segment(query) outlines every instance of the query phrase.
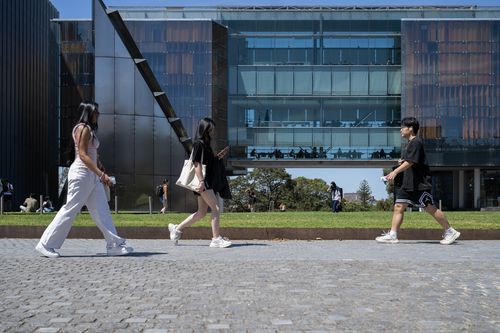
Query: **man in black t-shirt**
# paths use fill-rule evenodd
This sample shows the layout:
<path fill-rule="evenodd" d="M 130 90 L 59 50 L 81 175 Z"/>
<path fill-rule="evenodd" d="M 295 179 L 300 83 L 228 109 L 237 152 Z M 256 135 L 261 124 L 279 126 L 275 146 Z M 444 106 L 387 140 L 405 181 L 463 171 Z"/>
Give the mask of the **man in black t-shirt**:
<path fill-rule="evenodd" d="M 390 232 L 376 238 L 376 241 L 383 243 L 399 243 L 397 235 L 403 222 L 404 212 L 408 206 L 412 206 L 422 208 L 428 213 L 443 227 L 444 231 L 443 238 L 440 243 L 444 245 L 452 244 L 461 234 L 451 227 L 443 212 L 436 207 L 432 196 L 430 192 L 432 187 L 430 173 L 422 141 L 417 135 L 419 128 L 419 124 L 415 117 L 406 117 L 401 122 L 402 124 L 400 132 L 402 137 L 408 140 L 407 147 L 399 161 L 399 166 L 384 177 L 388 181 L 394 181 L 397 176 L 398 180 L 395 183 L 395 202 L 391 228 Z M 402 172 L 402 178 L 399 182 L 400 177 Z"/>

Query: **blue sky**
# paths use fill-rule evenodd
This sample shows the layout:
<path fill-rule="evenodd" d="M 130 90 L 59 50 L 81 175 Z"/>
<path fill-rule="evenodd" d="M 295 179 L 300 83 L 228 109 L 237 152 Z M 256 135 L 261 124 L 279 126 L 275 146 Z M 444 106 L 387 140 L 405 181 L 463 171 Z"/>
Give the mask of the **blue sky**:
<path fill-rule="evenodd" d="M 254 6 L 288 6 L 312 6 L 316 5 L 335 6 L 372 6 L 395 5 L 399 6 L 436 5 L 466 5 L 489 6 L 499 6 L 499 0 L 478 0 L 474 1 L 468 0 L 443 0 L 439 1 L 433 0 L 416 0 L 404 2 L 396 0 L 385 0 L 381 1 L 371 0 L 345 0 L 341 1 L 315 0 L 254 0 L 250 2 L 241 0 L 103 0 L 107 6 L 132 6 L 136 5 L 145 6 L 205 6 L 226 5 L 245 6 L 249 5 Z M 61 18 L 91 18 L 91 0 L 50 0 L 59 11 Z"/>
<path fill-rule="evenodd" d="M 299 169 L 287 169 L 294 179 L 299 176 L 310 178 L 319 178 L 324 180 L 328 183 L 334 181 L 347 192 L 357 192 L 360 183 L 363 179 L 367 180 L 376 199 L 388 198 L 384 183 L 379 180 L 383 173 L 382 169 L 374 169 L 364 168 L 360 169 L 318 168 L 301 168 Z M 498 0 L 483 0 L 479 1 L 461 0 L 451 1 L 419 0 L 405 3 L 395 0 L 373 1 L 363 0 L 347 0 L 339 1 L 315 0 L 252 0 L 251 6 L 291 6 L 295 5 L 300 6 L 313 6 L 317 5 L 334 6 L 359 6 L 410 5 L 414 6 L 419 5 L 439 5 L 443 6 L 460 5 L 495 6 L 499 5 Z M 249 5 L 248 1 L 235 0 L 125 0 L 103 0 L 107 6 L 206 6 L 226 5 L 242 6 Z M 91 17 L 91 0 L 50 0 L 58 10 L 60 14 L 60 18 L 67 19 L 79 19 Z"/>

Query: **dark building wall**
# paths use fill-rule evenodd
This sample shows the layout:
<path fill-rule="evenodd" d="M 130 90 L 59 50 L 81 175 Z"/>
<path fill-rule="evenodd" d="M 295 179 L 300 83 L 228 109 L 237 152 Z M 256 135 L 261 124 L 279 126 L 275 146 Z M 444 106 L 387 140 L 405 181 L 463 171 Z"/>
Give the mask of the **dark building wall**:
<path fill-rule="evenodd" d="M 57 197 L 57 103 L 56 97 L 57 73 L 57 44 L 55 32 L 51 19 L 58 17 L 59 13 L 48 0 L 21 0 L 13 1 L 1 0 L 0 5 L 0 101 L 0 177 L 8 179 L 14 186 L 14 197 L 12 208 L 16 208 L 30 192 Z"/>

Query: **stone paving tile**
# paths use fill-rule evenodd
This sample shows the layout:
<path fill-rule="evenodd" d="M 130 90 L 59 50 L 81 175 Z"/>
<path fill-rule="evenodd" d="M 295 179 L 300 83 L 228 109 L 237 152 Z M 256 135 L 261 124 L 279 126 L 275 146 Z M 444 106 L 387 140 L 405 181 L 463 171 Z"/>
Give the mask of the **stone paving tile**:
<path fill-rule="evenodd" d="M 33 249 L 38 240 L 0 239 L 0 249 L 4 255 L 0 272 L 0 332 L 304 332 L 500 332 L 498 300 L 500 296 L 500 241 L 464 241 L 452 246 L 442 246 L 433 242 L 406 241 L 394 246 L 386 246 L 369 241 L 287 241 L 283 242 L 261 241 L 241 242 L 231 249 L 209 250 L 207 241 L 181 241 L 177 248 L 167 241 L 129 240 L 139 253 L 128 257 L 108 257 L 95 254 L 103 251 L 104 241 L 68 239 L 61 250 L 62 257 L 54 260 L 40 257 Z"/>

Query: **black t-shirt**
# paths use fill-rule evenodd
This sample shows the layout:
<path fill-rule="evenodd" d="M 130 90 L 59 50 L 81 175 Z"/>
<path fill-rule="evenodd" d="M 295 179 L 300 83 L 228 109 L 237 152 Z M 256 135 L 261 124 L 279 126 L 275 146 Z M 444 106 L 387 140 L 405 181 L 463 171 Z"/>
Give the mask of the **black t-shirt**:
<path fill-rule="evenodd" d="M 193 162 L 198 162 L 206 166 L 206 170 L 205 181 L 206 187 L 209 189 L 213 188 L 214 170 L 214 155 L 212 150 L 210 146 L 205 144 L 200 139 L 193 144 Z M 203 155 L 203 160 L 201 159 Z"/>
<path fill-rule="evenodd" d="M 403 172 L 403 176 L 402 189 L 408 191 L 422 191 L 432 189 L 430 172 L 425 153 L 422 140 L 416 137 L 409 141 L 406 149 L 403 153 L 402 160 L 414 163 L 411 167 Z"/>

